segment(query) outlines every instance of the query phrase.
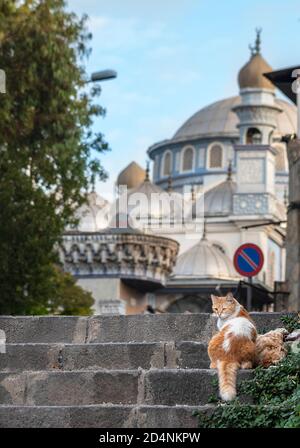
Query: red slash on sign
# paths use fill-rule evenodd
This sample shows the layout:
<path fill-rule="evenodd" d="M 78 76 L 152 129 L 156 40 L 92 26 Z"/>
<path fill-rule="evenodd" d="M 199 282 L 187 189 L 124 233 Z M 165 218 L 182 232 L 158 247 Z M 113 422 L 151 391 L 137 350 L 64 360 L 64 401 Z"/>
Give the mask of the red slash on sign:
<path fill-rule="evenodd" d="M 263 266 L 264 261 L 264 257 L 262 252 L 260 248 L 256 245 L 251 243 L 246 243 L 248 244 L 244 244 L 237 249 L 234 256 L 234 264 L 235 268 L 240 275 L 248 277 L 253 277 L 259 273 Z"/>

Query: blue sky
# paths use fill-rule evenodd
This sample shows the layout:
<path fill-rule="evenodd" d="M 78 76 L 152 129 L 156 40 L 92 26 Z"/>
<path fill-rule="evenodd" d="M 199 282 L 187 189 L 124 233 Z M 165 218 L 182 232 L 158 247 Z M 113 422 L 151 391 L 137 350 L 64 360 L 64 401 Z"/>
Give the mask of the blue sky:
<path fill-rule="evenodd" d="M 274 69 L 299 64 L 300 18 L 300 5 L 298 0 L 217 0 L 109 0 L 68 0 L 68 8 L 80 15 L 86 13 L 89 17 L 89 28 L 93 35 L 91 55 L 87 63 L 88 73 L 110 67 L 118 71 L 118 79 L 102 83 L 102 93 L 99 99 L 101 105 L 107 109 L 106 117 L 97 120 L 94 130 L 102 130 L 113 151 L 102 156 L 102 162 L 110 177 L 106 183 L 98 183 L 96 191 L 107 197 L 112 190 L 118 172 L 133 160 L 144 166 L 146 162 L 146 150 L 153 143 L 171 137 L 182 123 L 196 111 L 212 102 L 238 93 L 237 76 L 239 70 L 249 58 L 249 43 L 253 44 L 255 37 L 255 27 L 262 27 L 262 54 Z"/>

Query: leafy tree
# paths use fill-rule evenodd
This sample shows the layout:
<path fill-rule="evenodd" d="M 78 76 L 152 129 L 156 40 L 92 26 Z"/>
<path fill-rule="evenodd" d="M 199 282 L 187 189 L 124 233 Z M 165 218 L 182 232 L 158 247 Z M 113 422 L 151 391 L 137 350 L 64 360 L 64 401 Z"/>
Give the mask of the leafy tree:
<path fill-rule="evenodd" d="M 101 93 L 99 87 L 87 88 L 87 77 L 83 65 L 90 52 L 88 45 L 91 36 L 86 29 L 86 17 L 78 18 L 75 14 L 66 12 L 64 0 L 0 0 L 0 64 L 6 75 L 6 94 L 0 94 L 0 313 L 26 314 L 42 307 L 52 299 L 53 286 L 57 280 L 53 265 L 58 261 L 55 249 L 66 226 L 74 221 L 74 210 L 83 203 L 86 192 L 98 176 L 103 179 L 106 175 L 98 158 L 107 147 L 101 134 L 94 134 L 91 129 L 94 117 L 104 115 L 105 110 L 93 103 L 93 98 Z"/>
<path fill-rule="evenodd" d="M 47 303 L 40 303 L 36 305 L 30 310 L 30 314 L 37 314 L 42 315 L 46 314 L 63 315 L 88 315 L 92 314 L 92 307 L 94 300 L 90 292 L 83 290 L 80 286 L 76 284 L 76 281 L 72 275 L 68 273 L 64 273 L 60 268 L 54 266 L 53 271 L 52 294 Z"/>

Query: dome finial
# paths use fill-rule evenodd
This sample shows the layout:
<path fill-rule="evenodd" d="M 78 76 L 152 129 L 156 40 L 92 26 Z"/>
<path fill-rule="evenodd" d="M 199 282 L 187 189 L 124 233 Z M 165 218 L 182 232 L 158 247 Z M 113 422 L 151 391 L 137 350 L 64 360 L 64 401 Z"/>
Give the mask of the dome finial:
<path fill-rule="evenodd" d="M 172 181 L 172 177 L 173 176 L 169 175 L 168 180 L 167 192 L 170 193 L 173 191 Z"/>
<path fill-rule="evenodd" d="M 254 46 L 250 45 L 249 44 L 249 48 L 251 52 L 251 56 L 254 56 L 260 54 L 261 48 L 261 36 L 262 28 L 256 28 L 256 38 Z"/>
<path fill-rule="evenodd" d="M 191 195 L 191 201 L 194 202 L 196 198 L 195 192 L 195 188 L 193 183 L 191 186 L 191 191 L 190 189 Z"/>
<path fill-rule="evenodd" d="M 149 182 L 150 180 L 150 175 L 149 177 L 150 169 L 150 163 L 148 160 L 146 163 L 146 170 L 145 181 Z"/>
<path fill-rule="evenodd" d="M 232 180 L 232 161 L 230 158 L 227 171 L 227 180 Z"/>
<path fill-rule="evenodd" d="M 207 234 L 206 229 L 206 220 L 204 217 L 203 226 L 203 232 L 202 236 L 201 241 L 206 240 L 206 232 Z"/>

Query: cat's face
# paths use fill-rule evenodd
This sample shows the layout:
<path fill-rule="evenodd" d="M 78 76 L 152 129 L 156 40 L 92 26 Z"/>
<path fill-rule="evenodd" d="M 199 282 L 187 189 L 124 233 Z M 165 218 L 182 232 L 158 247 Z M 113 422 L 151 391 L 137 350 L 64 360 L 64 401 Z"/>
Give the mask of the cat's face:
<path fill-rule="evenodd" d="M 237 307 L 239 304 L 233 296 L 232 293 L 228 293 L 227 296 L 223 297 L 219 297 L 217 296 L 211 295 L 212 303 L 212 309 L 214 314 L 218 317 L 222 319 L 225 319 L 231 316 L 236 311 Z"/>

